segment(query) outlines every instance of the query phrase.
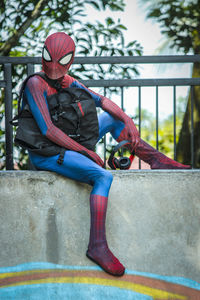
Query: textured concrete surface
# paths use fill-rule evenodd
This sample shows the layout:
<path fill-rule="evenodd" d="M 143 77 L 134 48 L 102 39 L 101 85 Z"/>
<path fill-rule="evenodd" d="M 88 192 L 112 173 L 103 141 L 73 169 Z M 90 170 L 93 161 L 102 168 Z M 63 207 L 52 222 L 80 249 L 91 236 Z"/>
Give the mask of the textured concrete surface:
<path fill-rule="evenodd" d="M 171 276 L 180 276 L 200 281 L 200 170 L 179 171 L 175 170 L 171 171 L 164 170 L 160 171 L 147 170 L 143 171 L 113 171 L 114 179 L 110 193 L 107 217 L 107 236 L 110 247 L 121 260 L 129 270 L 133 270 Z M 89 195 L 91 187 L 87 185 L 75 182 L 50 172 L 18 171 L 0 171 L 0 267 L 5 267 L 33 261 L 50 262 L 65 265 L 93 266 L 94 264 L 86 258 L 85 253 L 88 241 L 90 220 L 89 209 Z"/>

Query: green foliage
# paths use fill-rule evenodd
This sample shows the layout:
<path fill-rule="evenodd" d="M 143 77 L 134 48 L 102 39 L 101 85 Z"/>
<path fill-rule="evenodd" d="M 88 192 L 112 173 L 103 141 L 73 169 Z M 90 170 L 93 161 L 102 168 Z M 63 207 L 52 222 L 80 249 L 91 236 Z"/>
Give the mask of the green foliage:
<path fill-rule="evenodd" d="M 174 124 L 173 115 L 169 115 L 166 119 L 160 120 L 159 121 L 158 139 L 158 143 L 159 151 L 160 151 L 169 157 L 173 158 L 174 152 Z M 142 119 L 141 128 L 141 138 L 148 142 L 151 145 L 155 148 L 156 148 L 156 122 L 155 117 L 151 113 L 146 110 L 142 110 L 141 119 Z M 177 98 L 176 117 L 176 144 L 178 141 L 179 133 L 181 129 L 183 117 L 184 115 L 187 99 L 182 97 Z"/>
<path fill-rule="evenodd" d="M 123 11 L 125 6 L 124 0 L 116 0 L 112 1 L 106 0 L 98 0 L 94 1 L 84 0 L 71 0 L 67 1 L 61 0 L 53 1 L 55 0 L 41 0 L 39 1 L 17 0 L 14 4 L 10 1 L 6 1 L 0 8 L 1 15 L 0 20 L 0 28 L 2 40 L 1 42 L 0 51 L 0 55 L 10 55 L 12 50 L 18 48 L 25 55 L 32 55 L 36 56 L 41 54 L 41 50 L 44 41 L 48 34 L 54 31 L 64 31 L 72 36 L 78 42 L 78 53 L 89 54 L 83 50 L 85 46 L 89 51 L 97 45 L 91 43 L 90 35 L 98 35 L 97 39 L 103 39 L 106 34 L 108 35 L 112 32 L 112 40 L 114 35 L 117 37 L 122 34 L 122 30 L 127 29 L 119 22 L 115 27 L 115 22 L 111 17 L 106 20 L 106 25 L 99 22 L 97 29 L 95 24 L 87 22 L 87 16 L 85 13 L 87 7 L 91 6 L 100 11 L 108 8 L 112 11 Z M 85 29 L 81 39 L 77 37 L 81 28 Z M 110 27 L 108 31 L 104 30 L 105 26 Z"/>
<path fill-rule="evenodd" d="M 200 0 L 149 0 L 151 1 L 143 0 L 139 0 L 145 7 L 146 11 L 148 12 L 147 17 L 152 19 L 159 23 L 162 33 L 168 38 L 167 42 L 174 50 L 178 50 L 187 54 L 200 54 Z M 200 125 L 199 121 L 200 117 L 200 97 L 198 96 L 200 93 L 200 87 L 195 85 L 194 90 L 195 90 L 193 102 L 194 110 L 193 116 L 194 120 L 194 126 L 193 130 L 194 138 L 194 144 L 191 146 L 191 115 L 190 111 L 191 103 L 191 96 L 188 97 L 188 102 L 186 107 L 177 147 L 177 159 L 184 164 L 191 164 L 192 158 L 191 150 L 193 147 L 193 167 L 198 168 L 200 167 L 200 137 L 199 133 L 200 129 Z M 200 77 L 200 71 L 199 62 L 194 62 L 192 73 L 192 77 Z"/>
<path fill-rule="evenodd" d="M 41 56 L 41 53 L 44 41 L 49 34 L 59 31 L 63 31 L 72 36 L 76 44 L 76 55 L 105 56 L 120 55 L 142 55 L 142 49 L 141 45 L 135 41 L 126 45 L 124 40 L 123 33 L 126 28 L 119 20 L 115 21 L 111 16 L 104 20 L 99 20 L 94 23 L 89 22 L 89 18 L 85 13 L 90 6 L 96 9 L 98 18 L 98 12 L 109 8 L 113 15 L 115 11 L 123 11 L 125 6 L 125 0 L 97 0 L 93 1 L 85 0 L 38 0 L 17 0 L 14 2 L 9 0 L 7 1 L 1 1 L 0 12 L 0 32 L 1 36 L 0 47 L 0 56 Z M 109 79 L 114 78 L 131 78 L 139 74 L 136 66 L 104 66 L 96 65 L 92 66 L 76 65 L 71 68 L 71 74 L 79 79 L 87 79 L 94 78 L 98 79 L 105 78 Z M 4 168 L 5 162 L 5 147 L 4 112 L 3 95 L 1 92 L 0 97 L 0 148 L 1 152 L 0 159 L 1 168 Z M 12 70 L 13 78 L 13 105 L 16 110 L 17 96 L 17 91 L 19 87 L 19 83 L 26 77 L 26 68 L 22 66 L 14 66 Z M 28 162 L 24 152 L 14 151 L 15 160 L 19 168 L 27 168 Z"/>
<path fill-rule="evenodd" d="M 116 24 L 113 19 L 109 17 L 105 20 L 105 24 L 101 23 L 100 21 L 96 21 L 94 25 L 87 22 L 84 27 L 79 29 L 74 37 L 75 42 L 79 50 L 78 54 L 85 56 L 89 55 L 100 56 L 109 56 L 142 55 L 142 48 L 137 41 L 133 41 L 126 45 L 124 39 L 123 32 L 126 28 L 121 24 L 119 19 Z M 86 79 L 111 79 L 128 78 L 132 78 L 139 74 L 138 70 L 135 66 L 119 65 L 118 66 L 113 64 L 104 66 L 99 64 L 90 66 L 82 65 L 73 67 L 73 73 L 70 73 L 77 78 Z"/>
<path fill-rule="evenodd" d="M 170 38 L 171 46 L 172 47 L 178 50 L 182 50 L 185 54 L 191 51 L 195 54 L 200 54 L 200 4 L 198 0 L 187 1 L 181 0 L 153 0 L 149 1 L 145 0 L 140 1 L 145 4 L 146 9 L 147 13 L 147 18 L 151 18 L 160 24 L 161 28 L 161 32 L 169 38 Z"/>
<path fill-rule="evenodd" d="M 174 121 L 172 113 L 171 115 L 164 119 L 160 120 L 159 119 L 158 142 L 158 147 L 161 152 L 174 160 Z M 147 142 L 153 147 L 156 148 L 156 124 L 155 115 L 145 109 L 141 109 L 141 138 Z M 178 138 L 181 128 L 186 105 L 187 99 L 182 97 L 179 97 L 176 102 L 177 102 L 176 107 L 176 143 L 178 142 Z M 106 150 L 107 148 L 107 159 L 114 148 L 116 144 L 113 139 L 111 135 L 109 135 L 107 141 Z M 138 109 L 137 108 L 133 117 L 132 118 L 138 128 L 139 120 L 138 114 L 139 115 Z M 130 153 L 124 148 L 121 152 L 121 149 L 115 157 L 120 157 L 123 151 L 123 155 L 129 157 Z"/>

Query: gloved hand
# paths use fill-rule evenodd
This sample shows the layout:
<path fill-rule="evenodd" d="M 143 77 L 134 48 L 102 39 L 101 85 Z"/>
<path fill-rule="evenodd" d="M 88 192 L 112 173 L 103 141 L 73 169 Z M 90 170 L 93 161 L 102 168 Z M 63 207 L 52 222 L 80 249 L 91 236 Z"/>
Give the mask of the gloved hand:
<path fill-rule="evenodd" d="M 130 117 L 127 116 L 125 120 L 124 119 L 125 127 L 124 134 L 124 138 L 130 141 L 131 145 L 131 152 L 136 148 L 138 144 L 140 139 L 139 132 L 136 127 L 133 121 Z M 128 136 L 125 136 L 126 135 Z"/>
<path fill-rule="evenodd" d="M 102 104 L 102 108 L 103 110 L 108 112 L 109 113 L 115 118 L 121 121 L 125 124 L 125 128 L 124 128 L 122 133 L 120 134 L 119 141 L 125 140 L 129 140 L 131 143 L 130 147 L 129 148 L 131 149 L 131 153 L 135 148 L 139 142 L 139 133 L 133 121 L 126 113 L 112 101 L 109 99 L 105 97 L 102 97 L 101 104 Z"/>

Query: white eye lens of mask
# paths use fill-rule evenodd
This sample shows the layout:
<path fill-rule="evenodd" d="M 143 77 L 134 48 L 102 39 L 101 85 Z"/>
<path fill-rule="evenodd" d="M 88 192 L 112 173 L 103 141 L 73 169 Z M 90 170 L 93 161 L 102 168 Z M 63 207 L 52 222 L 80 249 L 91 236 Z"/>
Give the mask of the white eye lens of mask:
<path fill-rule="evenodd" d="M 69 54 L 68 54 L 60 59 L 59 62 L 61 65 L 65 65 L 69 63 L 72 57 L 72 53 L 71 53 Z"/>
<path fill-rule="evenodd" d="M 45 49 L 47 48 L 43 48 L 43 58 L 47 61 L 51 61 L 51 58 L 47 50 Z"/>

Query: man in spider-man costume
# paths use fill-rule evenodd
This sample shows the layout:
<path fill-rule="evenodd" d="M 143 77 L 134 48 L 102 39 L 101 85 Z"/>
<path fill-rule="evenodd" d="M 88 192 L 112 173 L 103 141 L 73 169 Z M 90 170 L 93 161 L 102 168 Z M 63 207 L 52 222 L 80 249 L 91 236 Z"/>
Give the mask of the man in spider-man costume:
<path fill-rule="evenodd" d="M 82 182 L 90 184 L 92 188 L 90 199 L 91 222 L 89 243 L 87 252 L 87 256 L 102 267 L 107 272 L 116 276 L 120 276 L 124 274 L 125 268 L 113 254 L 109 248 L 106 239 L 105 224 L 108 196 L 113 177 L 110 171 L 103 169 L 104 163 L 100 157 L 94 152 L 81 145 L 67 135 L 52 123 L 47 104 L 46 97 L 55 93 L 57 91 L 40 77 L 36 75 L 28 80 L 24 92 L 31 111 L 43 135 L 53 142 L 64 148 L 69 149 L 65 152 L 63 164 L 57 164 L 58 155 L 47 157 L 37 155 L 29 151 L 30 159 L 37 169 L 53 171 L 72 179 Z M 66 73 L 73 62 L 75 51 L 75 45 L 71 37 L 62 32 L 51 34 L 46 40 L 43 48 L 42 59 L 43 71 L 49 79 L 58 80 L 63 88 L 74 87 L 85 89 L 90 93 L 97 107 L 101 107 L 105 112 L 99 116 L 99 140 L 109 131 L 118 142 L 125 140 L 130 140 L 129 150 L 135 154 L 150 165 L 152 169 L 179 169 L 190 168 L 168 158 L 156 150 L 140 139 L 138 131 L 131 118 L 126 115 L 117 105 L 107 98 L 98 94 L 87 88 L 78 81 Z M 79 152 L 86 152 L 91 159 Z"/>

